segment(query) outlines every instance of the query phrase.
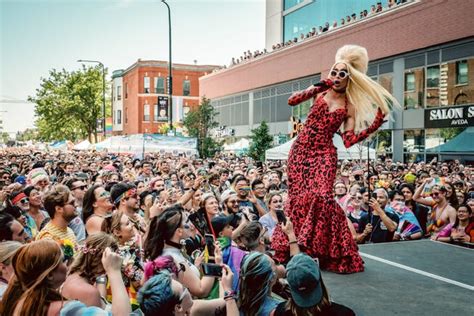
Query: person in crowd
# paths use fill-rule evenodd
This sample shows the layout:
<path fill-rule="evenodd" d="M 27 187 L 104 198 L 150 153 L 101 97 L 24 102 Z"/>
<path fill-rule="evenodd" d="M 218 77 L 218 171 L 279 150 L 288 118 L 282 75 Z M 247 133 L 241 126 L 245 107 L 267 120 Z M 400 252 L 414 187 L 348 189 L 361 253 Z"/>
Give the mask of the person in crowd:
<path fill-rule="evenodd" d="M 414 240 L 422 238 L 423 232 L 421 227 L 416 217 L 412 211 L 406 206 L 404 195 L 400 191 L 394 190 L 389 193 L 390 203 L 389 207 L 399 218 L 398 226 L 393 238 L 395 240 Z"/>
<path fill-rule="evenodd" d="M 276 297 L 272 296 L 272 286 L 277 282 L 276 266 L 273 260 L 265 254 L 258 252 L 252 252 L 243 259 L 239 280 L 239 292 L 238 305 L 241 315 L 253 315 L 258 316 L 269 315 L 274 312 L 276 308 L 283 300 Z"/>
<path fill-rule="evenodd" d="M 42 198 L 41 194 L 37 189 L 32 186 L 28 186 L 23 191 L 29 200 L 29 205 L 28 214 L 35 222 L 36 228 L 38 231 L 42 229 L 50 219 L 50 218 L 47 212 L 43 210 L 42 203 Z"/>
<path fill-rule="evenodd" d="M 15 241 L 4 241 L 0 243 L 0 301 L 2 300 L 3 294 L 6 290 L 10 280 L 14 275 L 13 267 L 12 262 L 12 258 L 16 252 L 22 245 L 22 243 Z"/>
<path fill-rule="evenodd" d="M 212 288 L 216 277 L 204 276 L 201 280 L 199 268 L 183 255 L 182 251 L 183 246 L 180 242 L 189 236 L 190 224 L 182 206 L 176 205 L 165 209 L 160 216 L 153 217 L 150 223 L 149 230 L 144 243 L 145 258 L 152 261 L 161 256 L 169 255 L 174 259 L 175 263 L 182 270 L 178 277 L 178 281 L 188 288 L 193 296 L 202 298 L 208 296 Z M 215 260 L 217 264 L 222 263 L 222 258 L 219 254 L 220 247 L 216 247 L 216 256 Z M 199 260 L 202 262 L 202 254 Z"/>
<path fill-rule="evenodd" d="M 108 215 L 112 212 L 113 206 L 109 192 L 105 190 L 103 186 L 95 184 L 90 187 L 86 192 L 84 196 L 83 203 L 83 220 L 88 235 L 99 232 L 101 228 L 104 217 Z"/>
<path fill-rule="evenodd" d="M 380 188 L 374 191 L 376 197 L 372 197 L 369 202 L 372 212 L 364 215 L 360 218 L 359 233 L 361 234 L 358 239 L 358 243 L 370 242 L 375 243 L 392 241 L 393 237 L 398 225 L 399 217 L 388 208 L 387 207 L 389 200 L 388 194 L 385 189 Z"/>
<path fill-rule="evenodd" d="M 358 231 L 360 223 L 360 221 L 362 216 L 367 214 L 367 212 L 362 209 L 363 197 L 363 195 L 359 192 L 357 192 L 355 196 L 350 198 L 347 205 L 347 216 L 353 225 L 355 230 Z"/>
<path fill-rule="evenodd" d="M 39 233 L 36 237 L 36 240 L 47 239 L 52 239 L 58 242 L 63 242 L 68 241 L 72 244 L 74 249 L 77 245 L 77 240 L 73 230 L 67 226 L 77 215 L 76 209 L 74 203 L 74 199 L 69 189 L 63 185 L 57 185 L 45 194 L 43 204 L 51 219 Z"/>
<path fill-rule="evenodd" d="M 122 270 L 123 280 L 128 292 L 133 310 L 137 309 L 138 305 L 136 301 L 136 292 L 141 286 L 141 282 L 144 276 L 143 271 L 142 259 L 141 239 L 139 234 L 136 234 L 134 227 L 128 216 L 120 211 L 115 211 L 112 215 L 105 218 L 102 227 L 102 231 L 115 237 L 118 244 L 118 252 L 124 260 Z"/>
<path fill-rule="evenodd" d="M 251 188 L 254 196 L 256 197 L 258 205 L 260 206 L 260 208 L 264 209 L 266 214 L 268 211 L 268 207 L 266 203 L 265 202 L 265 197 L 267 193 L 267 190 L 265 185 L 263 181 L 258 178 L 251 182 Z"/>
<path fill-rule="evenodd" d="M 273 193 L 268 195 L 267 199 L 267 203 L 269 211 L 268 213 L 261 217 L 260 217 L 259 221 L 263 227 L 267 229 L 267 236 L 270 240 L 276 226 L 279 222 L 277 215 L 277 211 L 283 212 L 283 199 L 280 193 Z"/>
<path fill-rule="evenodd" d="M 227 316 L 237 316 L 239 313 L 235 298 L 235 293 L 231 289 L 232 281 L 234 276 L 228 267 L 224 265 L 222 271 L 221 287 L 226 294 L 223 299 L 205 300 L 193 300 L 188 289 L 174 279 L 172 274 L 166 270 L 159 272 L 146 282 L 139 292 L 138 299 L 140 303 L 141 310 L 145 316 L 152 315 L 219 315 L 225 307 Z"/>
<path fill-rule="evenodd" d="M 258 220 L 259 217 L 265 215 L 266 213 L 264 209 L 260 207 L 256 198 L 251 191 L 248 180 L 243 176 L 239 176 L 234 180 L 235 186 L 235 191 L 239 200 L 239 211 L 246 214 L 249 218 L 249 220 Z"/>
<path fill-rule="evenodd" d="M 430 239 L 444 242 L 448 242 L 452 243 L 457 242 L 471 242 L 471 239 L 474 234 L 474 226 L 470 224 L 473 224 L 474 220 L 471 216 L 472 215 L 472 211 L 470 207 L 464 204 L 457 207 L 457 216 L 456 220 L 454 224 L 448 224 L 440 231 L 432 235 Z"/>
<path fill-rule="evenodd" d="M 71 193 L 74 198 L 74 202 L 78 216 L 77 216 L 70 222 L 68 226 L 73 230 L 76 236 L 78 242 L 82 242 L 86 237 L 86 233 L 85 226 L 82 220 L 83 199 L 88 185 L 78 178 L 71 178 L 64 184 L 70 189 Z"/>
<path fill-rule="evenodd" d="M 334 193 L 336 202 L 342 207 L 346 204 L 348 196 L 347 195 L 347 188 L 343 181 L 336 181 L 335 185 L 334 186 Z"/>
<path fill-rule="evenodd" d="M 138 214 L 139 206 L 137 191 L 134 185 L 130 185 L 122 182 L 114 185 L 111 190 L 111 198 L 117 210 L 122 212 L 128 216 L 133 224 L 138 233 L 144 234 L 146 230 L 146 224 L 144 218 Z"/>
<path fill-rule="evenodd" d="M 113 236 L 102 232 L 98 232 L 88 236 L 83 246 L 82 245 L 69 270 L 69 274 L 64 283 L 62 289 L 62 295 L 69 300 L 77 300 L 88 306 L 94 306 L 104 308 L 109 304 L 106 298 L 106 289 L 107 279 L 105 276 L 105 270 L 101 260 L 104 251 L 108 247 L 115 252 L 119 249 L 117 243 Z"/>
<path fill-rule="evenodd" d="M 449 203 L 446 196 L 447 192 L 447 188 L 442 185 L 434 185 L 431 189 L 430 198 L 422 197 L 422 193 L 427 185 L 427 184 L 432 182 L 432 178 L 427 178 L 422 185 L 420 185 L 413 196 L 413 200 L 421 204 L 431 207 L 431 212 L 429 222 L 427 229 L 428 234 L 435 233 L 441 230 L 446 225 L 449 223 L 454 224 L 456 217 L 456 211 Z"/>
<path fill-rule="evenodd" d="M 25 230 L 23 225 L 11 215 L 5 212 L 0 212 L 0 242 L 7 241 L 17 241 L 21 243 L 26 243 L 29 239 L 28 235 Z"/>
<path fill-rule="evenodd" d="M 413 196 L 415 192 L 415 188 L 412 184 L 404 183 L 399 186 L 399 190 L 403 195 L 405 200 L 405 204 L 415 215 L 419 223 L 421 228 L 422 228 L 423 236 L 426 235 L 426 231 L 429 211 L 428 208 L 420 204 L 413 200 Z"/>
<path fill-rule="evenodd" d="M 12 259 L 12 263 L 15 275 L 9 283 L 8 287 L 5 292 L 1 303 L 0 310 L 0 315 L 36 315 L 40 316 L 53 315 L 58 315 L 61 308 L 63 298 L 58 290 L 60 286 L 66 278 L 67 268 L 63 260 L 63 254 L 61 249 L 57 242 L 50 240 L 40 240 L 22 246 L 17 250 Z"/>
<path fill-rule="evenodd" d="M 323 281 L 319 267 L 317 263 L 314 259 L 303 253 L 299 253 L 291 258 L 287 266 L 287 281 L 289 285 L 291 296 L 288 301 L 280 303 L 275 309 L 274 316 L 288 316 L 292 315 L 296 316 L 317 315 L 330 315 L 351 316 L 356 314 L 351 309 L 343 305 L 330 301 L 328 291 Z"/>

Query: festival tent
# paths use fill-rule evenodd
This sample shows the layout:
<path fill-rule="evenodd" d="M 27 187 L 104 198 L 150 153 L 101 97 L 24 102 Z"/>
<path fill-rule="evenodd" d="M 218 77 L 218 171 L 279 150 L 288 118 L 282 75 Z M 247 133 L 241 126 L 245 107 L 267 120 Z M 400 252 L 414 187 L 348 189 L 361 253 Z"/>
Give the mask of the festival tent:
<path fill-rule="evenodd" d="M 451 160 L 455 159 L 462 160 L 467 160 L 471 161 L 474 160 L 474 127 L 469 127 L 452 139 L 445 143 L 431 148 L 426 149 L 426 152 L 432 153 L 440 155 L 442 160 Z"/>
<path fill-rule="evenodd" d="M 85 140 L 75 145 L 74 146 L 74 150 L 86 150 L 90 149 L 91 145 L 91 143 L 87 140 Z"/>
<path fill-rule="evenodd" d="M 242 152 L 248 150 L 250 146 L 250 142 L 248 139 L 244 138 L 235 143 L 226 145 L 223 146 L 223 150 L 229 152 Z"/>
<path fill-rule="evenodd" d="M 357 144 L 349 148 L 347 148 L 344 146 L 342 138 L 336 133 L 333 139 L 334 146 L 337 148 L 338 159 L 341 160 L 360 160 L 358 159 L 367 160 L 367 147 Z M 279 146 L 270 149 L 266 151 L 266 160 L 287 160 L 289 152 L 293 143 L 296 139 L 296 137 L 289 141 Z M 369 155 L 370 159 L 375 159 L 376 155 L 376 150 L 369 148 Z"/>
<path fill-rule="evenodd" d="M 95 149 L 100 151 L 104 150 L 115 153 L 124 153 L 137 154 L 153 152 L 166 153 L 170 153 L 173 155 L 184 154 L 189 157 L 189 156 L 198 155 L 197 148 L 197 138 L 167 136 L 151 134 L 134 134 L 136 135 L 117 136 L 113 136 L 95 145 Z"/>

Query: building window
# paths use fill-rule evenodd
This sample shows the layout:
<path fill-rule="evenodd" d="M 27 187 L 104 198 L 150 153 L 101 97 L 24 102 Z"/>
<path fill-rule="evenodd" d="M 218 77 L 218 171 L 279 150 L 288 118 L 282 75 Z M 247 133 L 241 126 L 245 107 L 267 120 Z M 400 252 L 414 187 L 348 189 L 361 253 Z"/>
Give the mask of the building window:
<path fill-rule="evenodd" d="M 426 78 L 427 76 L 426 85 L 426 107 L 438 107 L 440 104 L 440 68 L 437 64 L 437 66 L 427 67 L 426 72 Z"/>
<path fill-rule="evenodd" d="M 128 85 L 129 84 L 125 83 L 125 99 L 129 98 L 128 97 Z"/>
<path fill-rule="evenodd" d="M 150 78 L 146 76 L 144 78 L 144 93 L 150 93 Z"/>
<path fill-rule="evenodd" d="M 122 95 L 121 86 L 117 86 L 117 100 L 121 100 L 122 99 Z"/>
<path fill-rule="evenodd" d="M 144 104 L 143 117 L 143 121 L 149 121 L 150 119 L 150 105 L 148 104 Z"/>
<path fill-rule="evenodd" d="M 405 109 L 416 109 L 424 107 L 424 85 L 425 87 L 424 78 L 424 68 L 415 69 L 405 71 L 404 101 L 404 105 Z"/>
<path fill-rule="evenodd" d="M 122 112 L 121 110 L 117 110 L 116 120 L 116 124 L 121 124 L 122 122 L 122 117 L 121 119 Z"/>
<path fill-rule="evenodd" d="M 125 124 L 128 124 L 128 108 L 126 108 L 125 119 Z"/>
<path fill-rule="evenodd" d="M 188 80 L 184 80 L 183 83 L 183 96 L 189 96 L 190 94 L 190 81 Z"/>
<path fill-rule="evenodd" d="M 464 60 L 456 62 L 456 84 L 459 85 L 468 84 L 468 65 L 467 60 Z"/>
<path fill-rule="evenodd" d="M 160 77 L 155 77 L 155 93 L 162 94 L 166 93 L 165 92 L 165 87 L 164 78 Z"/>
<path fill-rule="evenodd" d="M 439 66 L 433 66 L 427 68 L 427 88 L 438 88 L 439 86 L 439 75 L 440 73 Z"/>
<path fill-rule="evenodd" d="M 420 129 L 415 129 L 411 130 L 405 130 L 404 133 L 404 151 L 407 152 L 411 153 L 416 152 L 423 152 L 425 148 L 425 137 L 424 130 Z"/>
<path fill-rule="evenodd" d="M 154 104 L 154 116 L 153 120 L 156 121 L 158 121 L 159 113 L 159 111 L 158 104 Z"/>

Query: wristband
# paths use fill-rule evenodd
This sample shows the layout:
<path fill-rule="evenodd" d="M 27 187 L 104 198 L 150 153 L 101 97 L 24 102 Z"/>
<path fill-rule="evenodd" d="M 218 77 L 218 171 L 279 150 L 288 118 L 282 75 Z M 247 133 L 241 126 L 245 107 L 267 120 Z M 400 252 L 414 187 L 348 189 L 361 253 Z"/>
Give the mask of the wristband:
<path fill-rule="evenodd" d="M 236 297 L 236 292 L 232 290 L 230 291 L 224 291 L 224 300 L 226 301 L 231 299 L 235 299 Z"/>
<path fill-rule="evenodd" d="M 106 276 L 103 275 L 101 276 L 96 277 L 96 284 L 105 284 L 107 283 L 107 279 Z"/>

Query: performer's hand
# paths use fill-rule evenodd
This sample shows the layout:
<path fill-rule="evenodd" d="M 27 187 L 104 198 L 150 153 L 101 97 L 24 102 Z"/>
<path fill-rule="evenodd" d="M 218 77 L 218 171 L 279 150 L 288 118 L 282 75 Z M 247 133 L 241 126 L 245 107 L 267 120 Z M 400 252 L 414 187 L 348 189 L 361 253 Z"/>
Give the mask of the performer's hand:
<path fill-rule="evenodd" d="M 317 83 L 313 85 L 319 87 L 324 87 L 329 88 L 333 86 L 334 84 L 334 82 L 332 80 L 328 79 L 324 79 L 320 81 Z"/>
<path fill-rule="evenodd" d="M 288 218 L 286 218 L 286 224 L 280 223 L 282 230 L 286 235 L 290 235 L 290 234 L 294 233 L 293 226 L 293 225 L 290 219 Z"/>

